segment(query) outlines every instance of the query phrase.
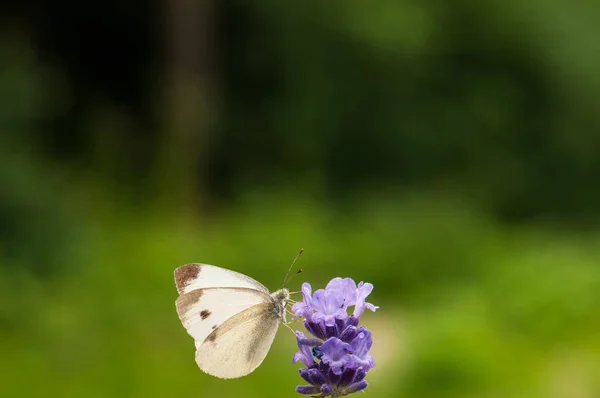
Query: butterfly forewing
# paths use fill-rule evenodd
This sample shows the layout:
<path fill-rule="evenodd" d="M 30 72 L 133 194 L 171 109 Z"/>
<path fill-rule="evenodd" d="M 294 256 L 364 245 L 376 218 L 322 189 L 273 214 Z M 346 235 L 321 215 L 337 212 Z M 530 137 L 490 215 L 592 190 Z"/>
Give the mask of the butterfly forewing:
<path fill-rule="evenodd" d="M 201 369 L 208 374 L 222 378 L 235 378 L 244 376 L 250 373 L 260 365 L 267 354 L 276 334 L 278 327 L 278 317 L 274 311 L 273 302 L 255 305 L 239 313 L 226 321 L 212 332 L 197 348 L 196 355 L 196 362 Z"/>
<path fill-rule="evenodd" d="M 194 290 L 188 293 L 181 294 L 176 301 L 176 306 L 178 314 L 184 326 L 190 335 L 195 339 L 196 347 L 200 346 L 209 335 L 227 320 L 231 318 L 238 313 L 258 304 L 268 303 L 271 307 L 273 306 L 271 297 L 267 294 L 256 289 L 242 288 L 204 288 Z"/>
<path fill-rule="evenodd" d="M 188 293 L 197 289 L 213 287 L 236 287 L 254 289 L 261 291 L 268 294 L 269 292 L 267 288 L 257 281 L 243 274 L 216 266 L 206 264 L 192 263 L 177 268 L 174 273 L 176 284 L 179 294 Z"/>

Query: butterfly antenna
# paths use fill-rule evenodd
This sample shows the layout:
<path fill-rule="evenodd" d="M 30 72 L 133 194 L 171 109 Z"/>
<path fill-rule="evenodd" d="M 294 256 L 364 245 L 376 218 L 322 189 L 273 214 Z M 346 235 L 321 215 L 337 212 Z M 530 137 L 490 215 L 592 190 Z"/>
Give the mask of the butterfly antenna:
<path fill-rule="evenodd" d="M 289 268 L 284 279 L 282 287 L 282 289 L 285 285 L 293 276 L 298 274 L 302 272 L 302 269 L 300 269 L 293 275 L 288 278 L 289 275 L 294 265 L 300 256 L 303 252 L 303 249 L 300 249 L 299 253 L 296 256 Z"/>

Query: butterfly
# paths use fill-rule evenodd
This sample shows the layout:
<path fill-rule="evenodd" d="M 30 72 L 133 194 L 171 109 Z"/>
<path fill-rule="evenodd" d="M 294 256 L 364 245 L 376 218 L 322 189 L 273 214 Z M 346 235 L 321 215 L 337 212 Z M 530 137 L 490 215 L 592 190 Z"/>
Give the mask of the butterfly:
<path fill-rule="evenodd" d="M 194 338 L 196 349 L 195 359 L 201 370 L 210 375 L 225 379 L 242 377 L 254 371 L 264 360 L 274 340 L 280 321 L 286 322 L 286 304 L 290 297 L 288 289 L 284 288 L 272 293 L 259 282 L 243 274 L 223 268 L 205 264 L 194 263 L 180 266 L 174 271 L 175 281 L 179 296 L 176 301 L 177 312 L 187 332 Z"/>

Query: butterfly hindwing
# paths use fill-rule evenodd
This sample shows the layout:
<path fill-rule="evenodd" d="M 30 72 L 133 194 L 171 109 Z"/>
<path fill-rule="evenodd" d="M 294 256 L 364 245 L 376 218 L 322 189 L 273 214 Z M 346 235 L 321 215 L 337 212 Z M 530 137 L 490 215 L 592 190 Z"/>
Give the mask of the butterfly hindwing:
<path fill-rule="evenodd" d="M 272 302 L 255 305 L 233 316 L 218 327 L 197 347 L 196 356 L 196 362 L 201 369 L 208 374 L 222 378 L 235 378 L 244 376 L 250 373 L 260 365 L 266 356 L 275 337 L 278 327 L 278 317 Z"/>

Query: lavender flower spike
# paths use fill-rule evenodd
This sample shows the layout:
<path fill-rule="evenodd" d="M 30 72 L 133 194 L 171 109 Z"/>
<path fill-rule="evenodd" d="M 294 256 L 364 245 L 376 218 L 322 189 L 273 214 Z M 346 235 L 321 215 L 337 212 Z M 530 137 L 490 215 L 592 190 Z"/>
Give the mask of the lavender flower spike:
<path fill-rule="evenodd" d="M 307 283 L 302 285 L 303 302 L 295 304 L 292 308 L 295 317 L 304 317 L 304 325 L 313 336 L 306 336 L 300 331 L 295 332 L 300 350 L 293 356 L 293 363 L 301 362 L 307 367 L 300 369 L 300 375 L 309 385 L 296 387 L 296 392 L 318 398 L 330 396 L 334 398 L 345 396 L 364 389 L 369 385 L 364 379 L 368 371 L 375 366 L 374 358 L 368 353 L 373 343 L 371 332 L 364 326 L 357 325 L 366 308 L 375 311 L 378 307 L 364 301 L 373 289 L 373 284 L 361 282 L 358 286 L 351 278 L 335 278 L 327 284 L 326 289 L 319 289 L 313 295 L 311 286 Z M 350 316 L 347 309 L 354 305 L 354 313 Z"/>

